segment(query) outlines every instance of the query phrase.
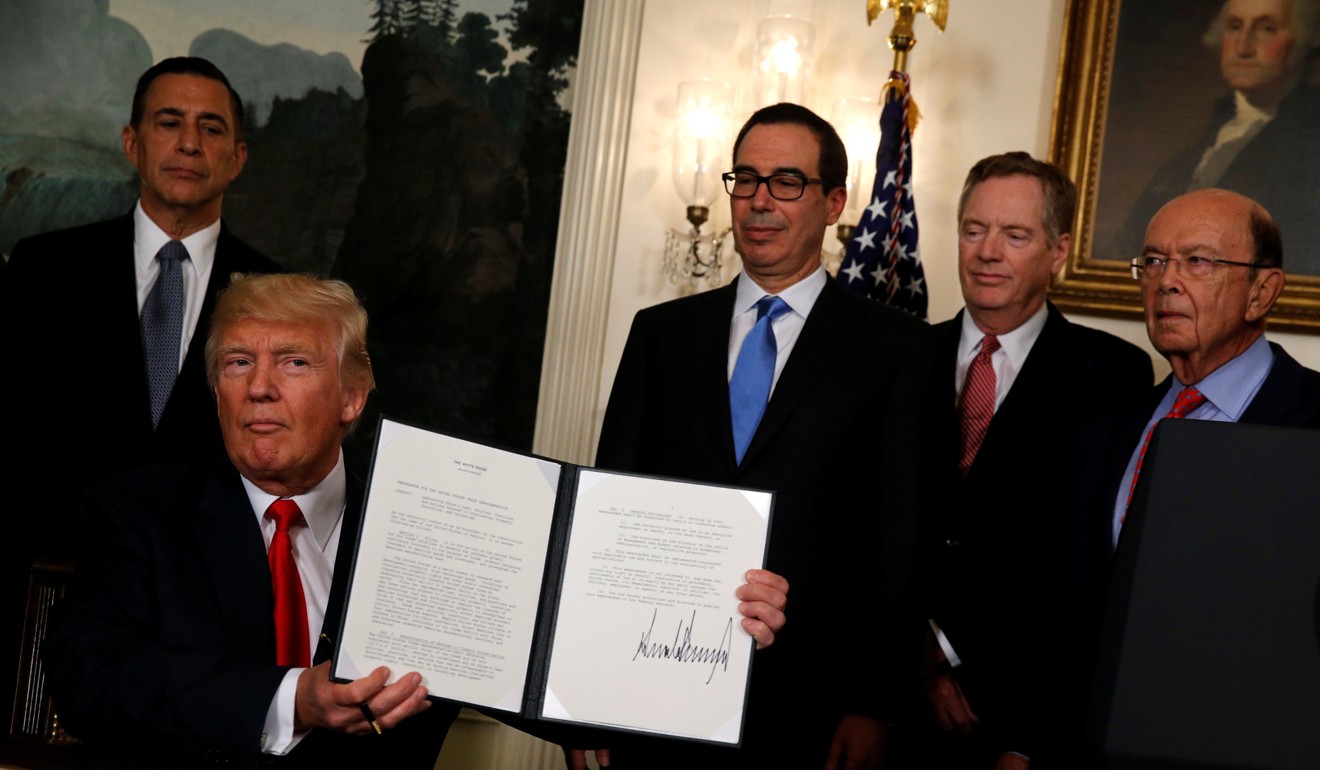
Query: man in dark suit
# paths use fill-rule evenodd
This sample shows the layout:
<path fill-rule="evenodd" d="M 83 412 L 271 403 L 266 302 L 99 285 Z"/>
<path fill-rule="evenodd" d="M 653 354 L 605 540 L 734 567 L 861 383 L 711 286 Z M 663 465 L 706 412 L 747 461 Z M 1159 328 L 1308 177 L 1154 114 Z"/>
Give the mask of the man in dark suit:
<path fill-rule="evenodd" d="M 296 275 L 239 276 L 219 298 L 205 350 L 207 375 L 215 391 L 225 454 L 129 471 L 87 491 L 79 528 L 85 535 L 74 584 L 47 641 L 46 654 L 54 702 L 65 728 L 91 748 L 119 751 L 118 761 L 129 767 L 220 761 L 255 767 L 263 759 L 292 767 L 432 768 L 457 708 L 431 704 L 416 672 L 388 685 L 384 667 L 348 685 L 330 682 L 329 668 L 360 523 L 362 487 L 345 469 L 341 444 L 360 417 L 374 380 L 366 347 L 366 314 L 348 284 Z M 744 627 L 760 646 L 769 646 L 784 621 L 783 580 L 756 569 L 738 592 Z"/>
<path fill-rule="evenodd" d="M 9 517 L 0 598 L 0 681 L 12 683 L 29 568 L 34 557 L 68 557 L 72 541 L 65 525 L 82 488 L 117 471 L 213 451 L 221 446 L 213 399 L 205 380 L 202 346 L 216 293 L 234 272 L 271 272 L 280 267 L 235 238 L 220 221 L 223 193 L 246 162 L 241 101 L 221 72 L 202 58 L 175 58 L 160 62 L 140 76 L 129 122 L 122 130 L 123 149 L 140 177 L 140 201 L 134 211 L 116 219 L 24 239 L 17 244 L 0 281 L 0 332 L 5 350 L 29 375 L 2 378 L 0 400 L 9 405 L 0 477 L 10 489 L 59 490 L 66 501 L 53 515 L 17 515 Z M 165 302 L 164 292 L 174 288 L 179 314 L 169 332 L 154 369 L 149 364 L 143 316 Z M 168 266 L 156 256 L 170 244 L 181 244 L 188 256 Z M 175 278 L 169 285 L 157 277 L 167 272 Z"/>
<path fill-rule="evenodd" d="M 1197 419 L 1299 427 L 1320 428 L 1320 373 L 1303 367 L 1264 335 L 1267 316 L 1284 287 L 1282 238 L 1268 212 L 1255 201 L 1228 190 L 1207 189 L 1177 197 L 1160 209 L 1148 226 L 1142 256 L 1133 261 L 1133 270 L 1140 283 L 1147 331 L 1153 345 L 1171 364 L 1173 374 L 1143 396 L 1116 406 L 1107 416 L 1085 429 L 1076 504 L 1072 591 L 1077 614 L 1072 623 L 1063 682 L 1062 705 L 1050 710 L 1068 723 L 1053 730 L 1068 743 L 1059 767 L 1080 767 L 1087 750 L 1081 733 L 1108 591 L 1109 574 L 1130 501 L 1140 478 L 1140 463 L 1151 432 L 1159 419 Z"/>
<path fill-rule="evenodd" d="M 255 767 L 262 754 L 287 755 L 289 766 L 377 766 L 431 768 L 456 708 L 430 705 L 415 673 L 387 686 L 384 668 L 348 685 L 331 683 L 328 662 L 358 527 L 360 486 L 348 479 L 339 445 L 358 419 L 374 382 L 365 346 L 366 315 L 348 285 L 290 274 L 237 278 L 220 298 L 205 353 L 209 378 L 214 385 L 226 455 L 131 471 L 88 491 L 82 511 L 84 546 L 71 594 L 47 641 L 46 655 L 54 700 L 66 728 L 89 745 L 141 752 L 151 762 L 222 760 Z M 275 558 L 292 553 L 298 598 L 283 608 Z M 298 511 L 280 550 L 274 512 L 290 500 Z M 367 704 L 385 732 L 376 736 L 359 705 Z"/>
<path fill-rule="evenodd" d="M 1108 334 L 1069 322 L 1046 298 L 1050 282 L 1067 258 L 1077 190 L 1061 169 L 1020 151 L 983 158 L 968 173 L 958 207 L 959 275 L 966 308 L 953 319 L 936 326 L 936 387 L 945 390 L 947 499 L 930 520 L 923 542 L 923 590 L 928 621 L 923 688 L 935 729 L 923 749 L 922 766 L 984 768 L 1026 767 L 1039 669 L 1035 644 L 1059 609 L 1049 592 L 1067 546 L 1067 518 L 1073 451 L 1083 419 L 1101 403 L 1137 395 L 1152 384 L 1150 357 L 1137 347 Z M 1027 470 L 1031 484 L 1013 484 Z"/>
<path fill-rule="evenodd" d="M 894 665 L 919 644 L 888 617 L 903 599 L 916 529 L 921 420 L 929 373 L 928 327 L 910 316 L 845 292 L 820 268 L 823 232 L 838 219 L 845 202 L 846 153 L 833 127 L 803 107 L 783 103 L 760 110 L 747 121 L 734 146 L 733 171 L 725 176 L 742 273 L 728 287 L 644 309 L 635 318 L 610 395 L 596 460 L 603 467 L 776 490 L 766 567 L 788 579 L 793 595 L 793 620 L 772 650 L 759 654 L 752 675 L 742 749 L 630 739 L 613 748 L 615 760 L 630 767 L 877 767 L 884 750 L 890 699 L 900 690 Z"/>

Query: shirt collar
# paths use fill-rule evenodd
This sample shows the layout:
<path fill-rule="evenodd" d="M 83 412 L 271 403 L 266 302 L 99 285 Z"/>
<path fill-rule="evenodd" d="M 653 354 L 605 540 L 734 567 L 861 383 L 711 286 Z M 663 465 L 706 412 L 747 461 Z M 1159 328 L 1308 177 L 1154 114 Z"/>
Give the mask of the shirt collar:
<path fill-rule="evenodd" d="M 1001 347 L 1016 371 L 1020 370 L 1044 327 L 1048 314 L 1047 304 L 1042 304 L 1035 313 L 1015 329 L 1005 334 L 996 335 Z M 976 325 L 969 312 L 965 308 L 962 314 L 961 331 L 958 352 L 958 361 L 963 362 L 974 356 L 979 350 L 979 346 L 985 334 Z"/>
<path fill-rule="evenodd" d="M 1253 105 L 1241 92 L 1234 92 L 1234 101 L 1235 113 L 1232 120 L 1245 124 L 1271 120 L 1277 112 L 1277 105 L 1268 110 Z"/>
<path fill-rule="evenodd" d="M 324 550 L 343 512 L 346 499 L 346 473 L 342 449 L 333 470 L 313 488 L 302 494 L 288 498 L 296 502 L 319 546 Z M 278 497 L 262 490 L 249 480 L 240 476 L 253 509 L 260 519 L 269 507 Z"/>
<path fill-rule="evenodd" d="M 823 266 L 804 278 L 775 295 L 781 298 L 799 317 L 806 318 L 809 314 L 829 278 Z M 740 276 L 737 283 L 733 317 L 753 309 L 757 302 L 768 294 L 748 274 L 745 268 L 740 271 Z"/>
<path fill-rule="evenodd" d="M 135 236 L 135 256 L 141 268 L 153 262 L 159 250 L 171 239 L 145 212 L 139 199 L 134 212 Z M 216 221 L 184 238 L 182 242 L 187 250 L 194 270 L 199 274 L 209 270 L 214 259 L 221 223 L 218 218 Z"/>
<path fill-rule="evenodd" d="M 1198 383 L 1193 383 L 1214 407 L 1236 422 L 1256 395 L 1271 370 L 1274 360 L 1274 352 L 1262 334 L 1243 352 L 1205 377 Z M 1179 390 L 1187 385 L 1174 378 Z"/>

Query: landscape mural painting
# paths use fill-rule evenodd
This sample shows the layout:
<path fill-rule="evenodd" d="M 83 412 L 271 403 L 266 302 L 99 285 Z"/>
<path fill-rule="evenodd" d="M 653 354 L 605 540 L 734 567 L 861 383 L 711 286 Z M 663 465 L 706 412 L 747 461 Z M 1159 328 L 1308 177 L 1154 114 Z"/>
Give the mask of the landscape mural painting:
<path fill-rule="evenodd" d="M 527 450 L 532 437 L 570 115 L 566 107 L 580 33 L 583 0 L 173 0 L 8 0 L 0 6 L 0 112 L 0 253 L 26 235 L 117 216 L 130 210 L 138 194 L 135 174 L 119 144 L 137 77 L 154 62 L 172 55 L 200 55 L 221 67 L 245 101 L 249 162 L 224 199 L 224 220 L 238 236 L 292 270 L 345 279 L 358 290 L 371 316 L 369 342 L 379 386 L 357 434 L 346 444 L 351 467 L 365 473 L 378 414 L 483 441 Z"/>

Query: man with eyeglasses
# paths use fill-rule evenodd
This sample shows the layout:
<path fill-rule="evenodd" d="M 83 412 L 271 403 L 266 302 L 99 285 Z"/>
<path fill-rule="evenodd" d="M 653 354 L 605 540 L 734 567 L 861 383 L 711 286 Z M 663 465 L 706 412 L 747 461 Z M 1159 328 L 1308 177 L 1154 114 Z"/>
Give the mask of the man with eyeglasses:
<path fill-rule="evenodd" d="M 1157 212 L 1147 228 L 1142 255 L 1132 261 L 1133 274 L 1140 283 L 1147 333 L 1156 350 L 1168 360 L 1173 374 L 1140 399 L 1119 405 L 1084 433 L 1081 481 L 1076 506 L 1077 540 L 1073 566 L 1079 616 L 1074 620 L 1072 659 L 1070 702 L 1060 712 L 1079 731 L 1087 700 L 1111 565 L 1151 432 L 1159 420 L 1182 418 L 1286 426 L 1320 428 L 1320 373 L 1305 368 L 1264 335 L 1268 314 L 1285 286 L 1281 235 L 1269 213 L 1254 200 L 1228 190 L 1206 189 L 1176 197 Z M 1079 741 L 1079 733 L 1060 730 L 1068 740 Z M 1069 756 L 1067 767 L 1079 766 L 1080 757 Z"/>
<path fill-rule="evenodd" d="M 1041 666 L 1034 644 L 1060 610 L 1056 581 L 1042 579 L 1042 574 L 1057 574 L 1067 551 L 1067 515 L 1061 502 L 1070 498 L 1074 449 L 1086 412 L 1073 406 L 1135 397 L 1154 382 L 1150 356 L 1115 336 L 1070 322 L 1046 298 L 1051 279 L 1061 269 L 1069 251 L 1077 195 L 1075 186 L 1061 168 L 1020 151 L 985 157 L 969 170 L 958 205 L 958 265 L 965 310 L 935 327 L 936 387 L 941 389 L 946 421 L 944 433 L 947 502 L 937 507 L 923 539 L 921 585 L 928 627 L 922 666 L 927 716 L 921 742 L 922 766 L 989 768 L 1026 767 L 1032 752 L 1031 726 Z M 1006 482 L 1023 474 L 1025 458 L 1030 458 L 1030 483 L 1006 488 Z"/>
<path fill-rule="evenodd" d="M 615 763 L 632 768 L 874 768 L 882 758 L 900 662 L 914 661 L 921 638 L 907 626 L 888 620 L 902 600 L 915 539 L 923 420 L 929 371 L 928 327 L 913 317 L 843 290 L 821 268 L 823 237 L 845 206 L 846 153 L 837 133 L 826 121 L 799 105 L 777 104 L 754 113 L 737 136 L 727 183 L 735 245 L 744 265 L 735 281 L 723 288 L 641 310 L 634 320 L 605 414 L 596 462 L 603 467 L 776 490 L 766 567 L 790 582 L 793 619 L 771 650 L 758 654 L 753 668 L 742 748 L 631 737 L 612 748 Z"/>

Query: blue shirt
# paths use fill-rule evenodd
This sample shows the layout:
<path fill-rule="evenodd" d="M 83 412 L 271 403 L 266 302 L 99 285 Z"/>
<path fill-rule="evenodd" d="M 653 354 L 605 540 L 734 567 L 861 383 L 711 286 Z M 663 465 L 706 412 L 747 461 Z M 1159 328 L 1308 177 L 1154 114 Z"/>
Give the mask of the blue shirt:
<path fill-rule="evenodd" d="M 1207 376 L 1199 383 L 1192 383 L 1208 400 L 1189 414 L 1185 418 L 1226 422 L 1237 422 L 1262 386 L 1274 363 L 1274 353 L 1262 334 L 1243 352 Z M 1133 450 L 1115 501 L 1112 523 L 1113 544 L 1117 544 L 1138 457 L 1146 436 L 1157 421 L 1169 413 L 1179 392 L 1189 384 L 1179 382 L 1175 375 L 1168 390 L 1153 412 L 1142 433 L 1142 440 Z"/>

